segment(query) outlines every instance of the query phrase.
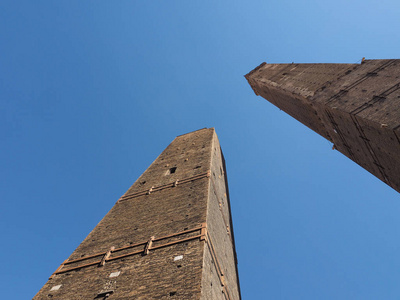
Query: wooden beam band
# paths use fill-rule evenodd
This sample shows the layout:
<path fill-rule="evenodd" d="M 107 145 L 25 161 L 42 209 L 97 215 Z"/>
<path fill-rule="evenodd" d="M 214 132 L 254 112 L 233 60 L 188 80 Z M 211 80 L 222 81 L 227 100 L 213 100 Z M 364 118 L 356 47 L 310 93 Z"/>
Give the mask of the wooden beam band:
<path fill-rule="evenodd" d="M 143 253 L 143 250 L 138 250 L 140 251 L 137 251 L 121 255 L 113 257 L 108 258 L 107 261 L 110 261 L 126 257 L 131 256 L 137 254 Z"/>
<path fill-rule="evenodd" d="M 68 261 L 67 260 L 62 263 L 52 275 L 51 278 L 58 274 L 64 273 L 78 269 L 94 265 L 98 265 L 103 266 L 105 262 L 114 260 L 142 253 L 145 255 L 149 254 L 150 250 L 153 250 L 172 245 L 199 238 L 204 241 L 204 229 L 207 223 L 203 223 L 201 227 L 198 227 L 158 238 L 152 237 L 146 242 L 143 242 L 115 249 L 112 247 L 108 251 L 95 254 L 82 258 L 74 260 Z M 197 235 L 159 245 L 154 246 L 153 244 L 154 242 L 169 238 L 174 237 L 193 232 L 197 231 L 201 229 L 201 233 Z M 103 256 L 103 258 L 97 261 L 74 267 L 66 269 L 62 269 L 65 265 L 70 264 L 99 256 Z M 131 248 L 142 246 L 147 245 L 144 249 L 121 255 L 112 257 L 111 254 L 120 251 Z"/>
<path fill-rule="evenodd" d="M 66 259 L 56 270 L 49 278 L 50 279 L 52 279 L 57 273 L 58 272 L 62 269 L 67 261 Z"/>
<path fill-rule="evenodd" d="M 89 259 L 95 257 L 104 255 L 108 252 L 101 252 L 103 253 L 99 253 L 85 257 L 83 257 L 78 259 L 67 261 L 64 263 L 66 265 L 81 261 Z"/>
<path fill-rule="evenodd" d="M 207 243 L 209 246 L 211 254 L 214 260 L 217 271 L 220 281 L 221 285 L 224 286 L 225 284 L 224 278 L 223 277 L 224 275 L 222 270 L 215 252 L 215 248 L 214 247 L 211 239 L 207 231 Z"/>
<path fill-rule="evenodd" d="M 143 242 L 135 244 L 122 247 L 116 249 L 112 252 L 116 252 L 131 248 L 137 247 L 139 246 L 146 245 L 147 242 Z"/>
<path fill-rule="evenodd" d="M 99 265 L 97 264 L 101 263 L 101 260 L 94 262 L 79 266 L 67 269 L 62 269 L 57 272 L 53 273 L 55 274 L 59 274 L 67 272 L 78 269 L 94 265 Z"/>
<path fill-rule="evenodd" d="M 180 185 L 181 184 L 193 181 L 194 180 L 201 179 L 206 177 L 210 177 L 210 171 L 190 177 L 182 179 L 183 180 L 178 180 L 173 183 L 168 184 L 156 187 L 152 186 L 149 190 L 137 192 L 132 194 L 124 195 L 116 202 L 118 203 L 134 198 L 141 196 L 147 195 L 153 192 L 162 190 L 166 188 L 170 188 L 178 185 L 178 181 Z"/>
<path fill-rule="evenodd" d="M 199 227 L 195 228 L 187 230 L 173 234 L 165 236 L 159 238 L 155 238 L 154 241 L 159 241 L 164 239 L 173 237 L 184 234 L 192 232 L 199 230 L 201 230 L 202 227 Z"/>
<path fill-rule="evenodd" d="M 225 297 L 227 300 L 231 300 L 231 299 L 230 295 L 226 286 L 223 287 L 223 292 L 225 296 Z"/>
<path fill-rule="evenodd" d="M 179 243 L 194 239 L 199 238 L 202 236 L 200 235 L 195 235 L 197 236 L 190 237 L 176 241 L 170 242 L 165 244 L 154 246 L 152 246 L 151 250 L 152 250 L 168 246 Z"/>

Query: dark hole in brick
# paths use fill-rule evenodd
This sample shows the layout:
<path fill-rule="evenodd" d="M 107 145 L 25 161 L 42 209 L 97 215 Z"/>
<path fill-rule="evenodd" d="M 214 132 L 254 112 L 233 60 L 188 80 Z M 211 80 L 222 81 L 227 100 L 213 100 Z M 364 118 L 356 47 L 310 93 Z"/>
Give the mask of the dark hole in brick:
<path fill-rule="evenodd" d="M 171 167 L 167 173 L 167 175 L 172 174 L 176 172 L 177 167 L 172 167 L 172 169 Z"/>
<path fill-rule="evenodd" d="M 202 167 L 201 166 L 197 166 L 193 169 L 197 169 Z"/>
<path fill-rule="evenodd" d="M 52 298 L 54 296 L 52 294 L 48 294 L 48 298 Z"/>
<path fill-rule="evenodd" d="M 184 216 L 187 218 L 189 215 Z"/>
<path fill-rule="evenodd" d="M 141 183 L 143 186 L 146 182 L 147 181 L 142 181 Z"/>
<path fill-rule="evenodd" d="M 189 229 L 188 228 L 187 226 L 185 229 L 184 227 L 184 231 Z"/>
<path fill-rule="evenodd" d="M 111 291 L 102 292 L 97 295 L 94 299 L 108 299 L 108 298 L 112 293 L 113 295 L 113 290 L 109 290 Z"/>
<path fill-rule="evenodd" d="M 177 268 L 181 268 L 183 266 L 181 265 L 177 265 Z"/>
<path fill-rule="evenodd" d="M 83 254 L 79 257 L 84 257 L 86 255 L 84 254 Z"/>
<path fill-rule="evenodd" d="M 174 292 L 170 292 L 169 295 L 172 296 L 176 295 L 177 292 L 175 290 Z"/>

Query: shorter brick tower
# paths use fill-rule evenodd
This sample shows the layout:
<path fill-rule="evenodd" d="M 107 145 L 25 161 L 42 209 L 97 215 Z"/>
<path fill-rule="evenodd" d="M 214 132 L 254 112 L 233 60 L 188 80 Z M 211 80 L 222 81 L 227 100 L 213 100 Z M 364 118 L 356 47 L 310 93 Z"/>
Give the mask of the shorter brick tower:
<path fill-rule="evenodd" d="M 269 64 L 263 63 L 245 76 L 255 93 L 263 97 L 296 119 L 333 143 L 336 149 L 373 174 L 400 193 L 400 60 L 396 59 L 389 60 L 363 60 L 361 64 Z"/>
<path fill-rule="evenodd" d="M 68 259 L 63 262 L 33 299 L 83 300 L 96 299 L 205 299 L 240 299 L 240 292 L 225 166 L 224 160 L 214 128 L 200 130 L 179 136 L 171 143 L 129 189 L 71 255 Z"/>

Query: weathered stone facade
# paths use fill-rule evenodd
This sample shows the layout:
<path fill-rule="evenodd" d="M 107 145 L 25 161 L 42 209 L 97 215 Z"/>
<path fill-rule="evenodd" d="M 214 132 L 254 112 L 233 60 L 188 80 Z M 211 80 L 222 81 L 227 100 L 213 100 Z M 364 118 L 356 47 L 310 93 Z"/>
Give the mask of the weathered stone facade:
<path fill-rule="evenodd" d="M 224 159 L 214 129 L 203 129 L 177 137 L 161 154 L 118 201 L 114 206 L 64 263 L 55 272 L 33 299 L 144 299 L 240 299 L 240 293 L 235 250 Z"/>
<path fill-rule="evenodd" d="M 400 60 L 363 60 L 361 64 L 262 64 L 245 76 L 255 93 L 261 96 L 333 143 L 336 149 L 373 174 L 400 193 Z"/>

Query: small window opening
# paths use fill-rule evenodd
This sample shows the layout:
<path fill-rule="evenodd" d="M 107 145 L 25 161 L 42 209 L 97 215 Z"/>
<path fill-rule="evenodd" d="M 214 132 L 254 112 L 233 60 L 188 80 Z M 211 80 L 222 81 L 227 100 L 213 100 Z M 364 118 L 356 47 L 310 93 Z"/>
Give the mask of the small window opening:
<path fill-rule="evenodd" d="M 97 295 L 95 298 L 96 299 L 107 299 L 112 293 L 113 295 L 113 290 L 108 290 L 110 291 L 101 292 L 98 294 Z"/>
<path fill-rule="evenodd" d="M 168 175 L 172 174 L 176 172 L 177 167 L 173 167 L 169 169 L 166 173 L 166 175 Z"/>

